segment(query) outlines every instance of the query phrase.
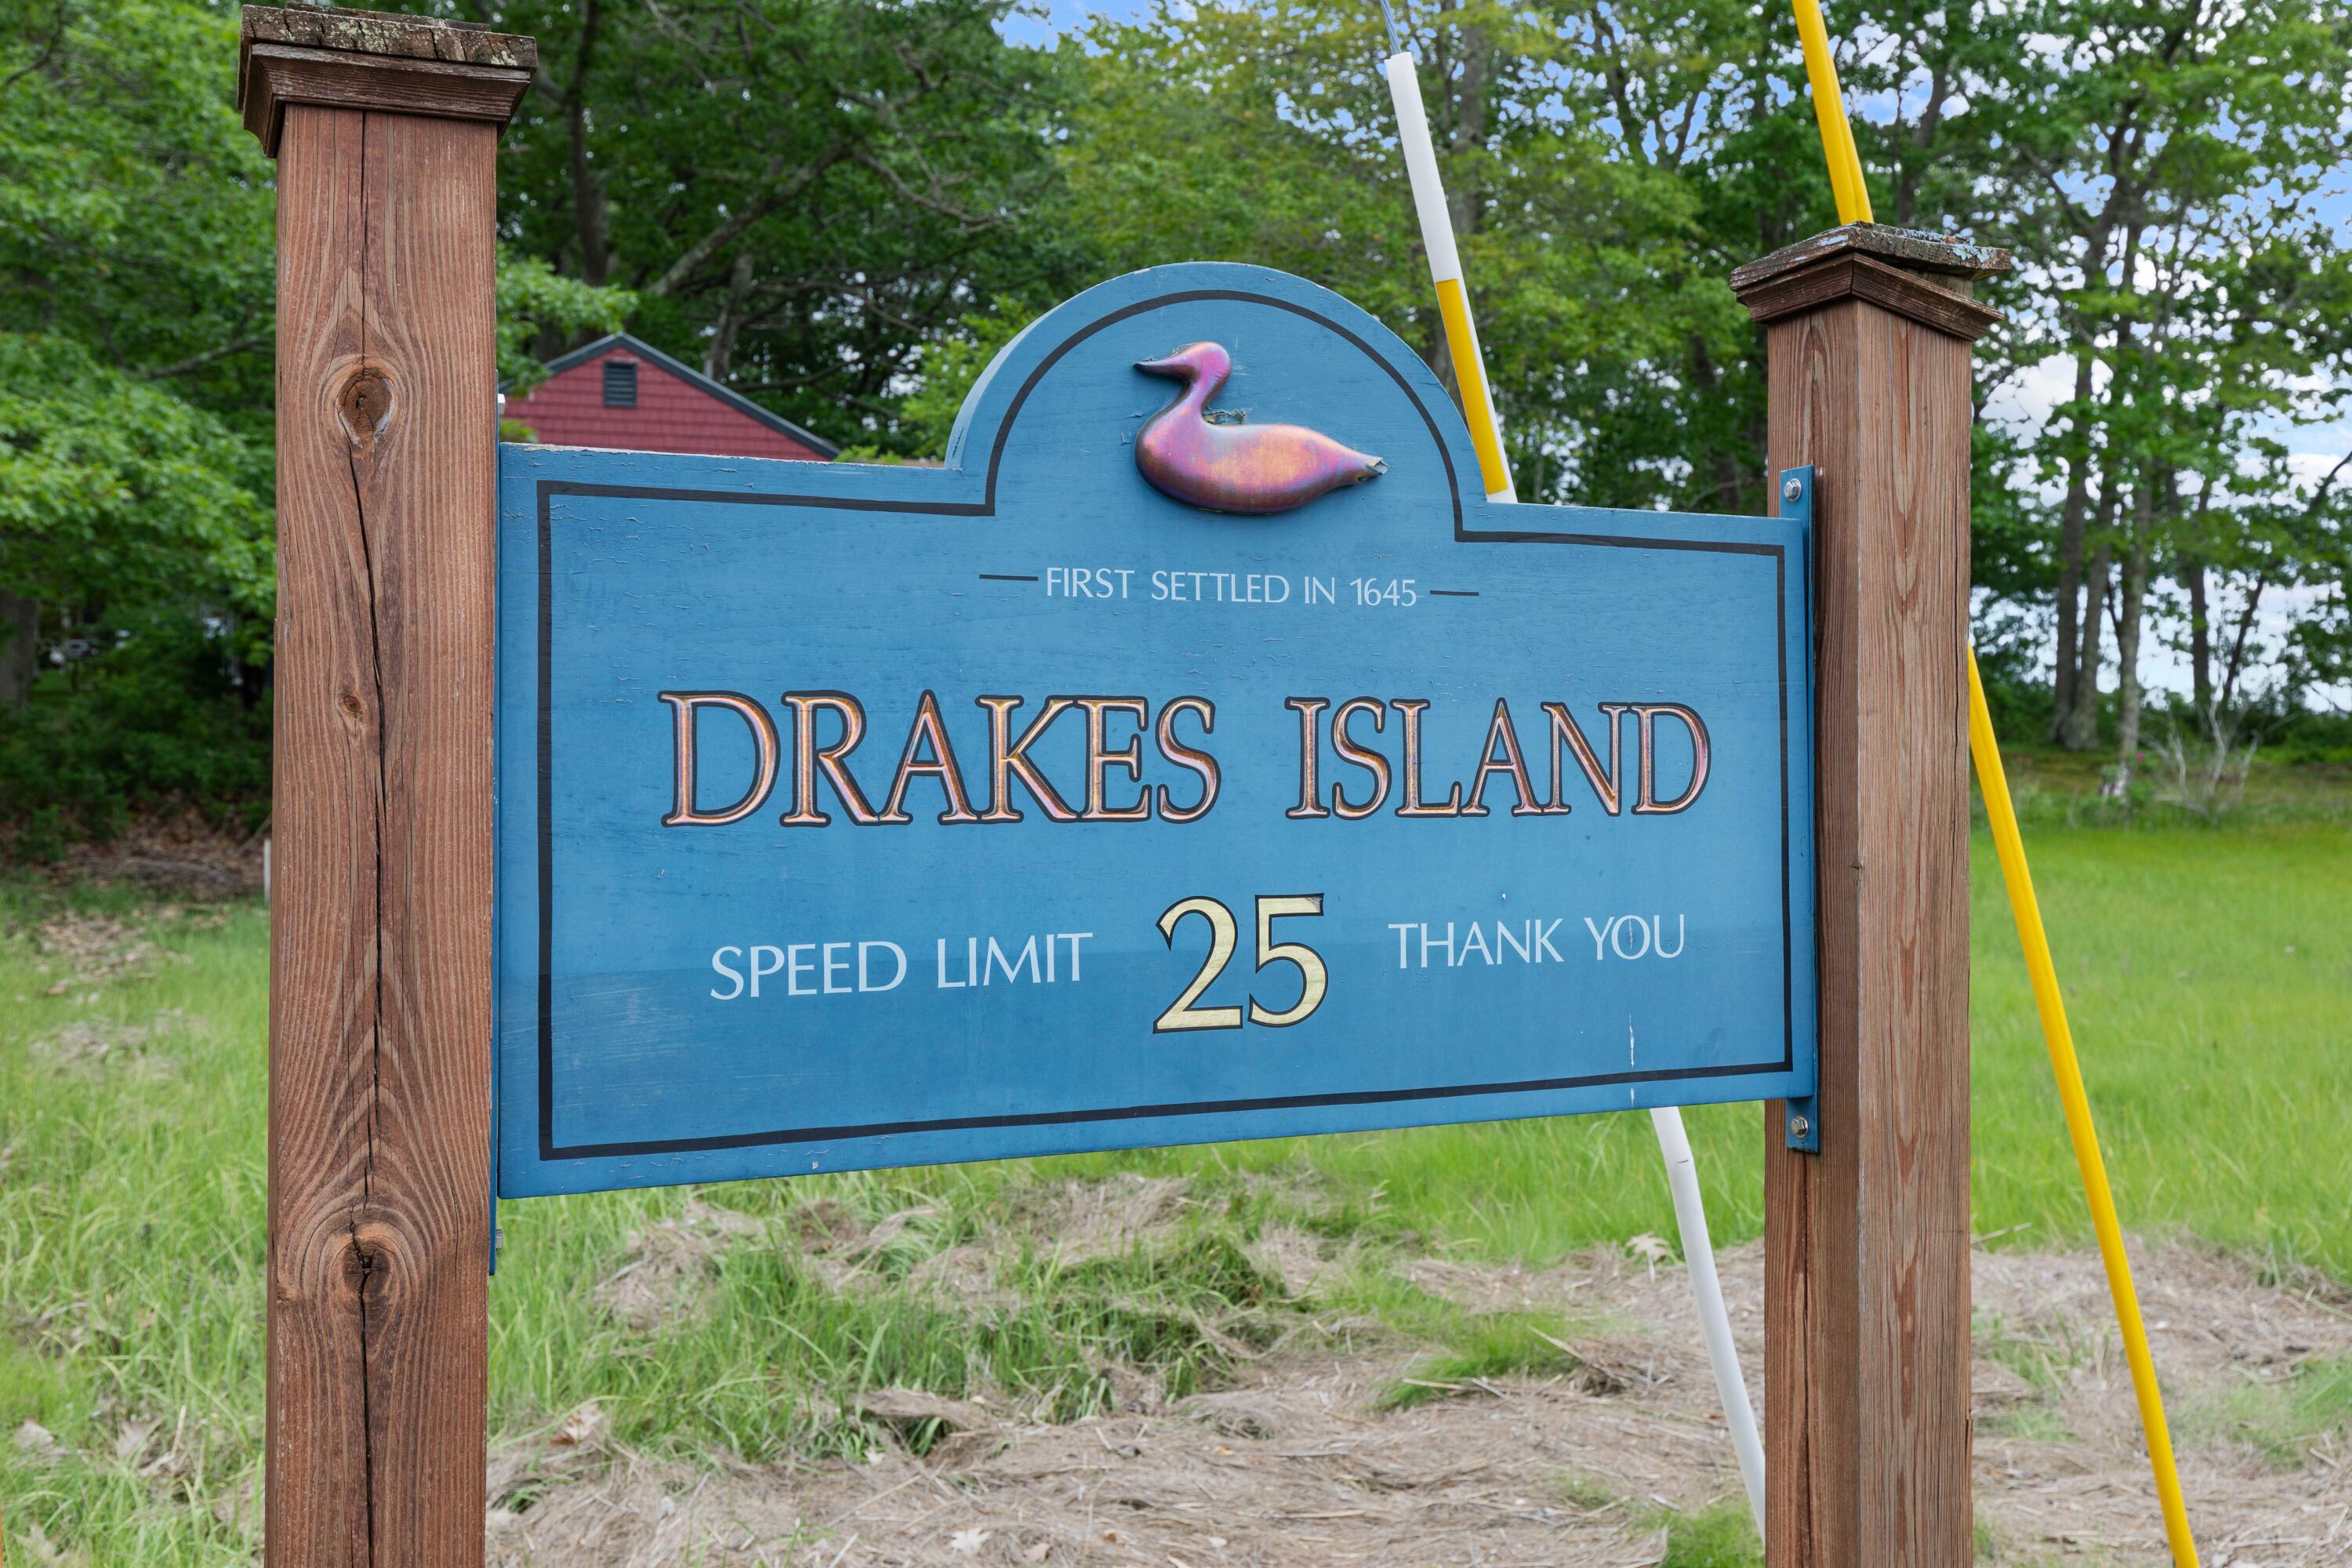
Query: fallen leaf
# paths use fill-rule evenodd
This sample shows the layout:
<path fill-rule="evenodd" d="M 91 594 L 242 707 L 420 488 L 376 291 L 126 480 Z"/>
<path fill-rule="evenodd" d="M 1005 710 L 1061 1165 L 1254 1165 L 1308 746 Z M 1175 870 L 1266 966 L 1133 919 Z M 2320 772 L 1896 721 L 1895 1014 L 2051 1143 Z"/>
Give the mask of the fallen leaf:
<path fill-rule="evenodd" d="M 972 1527 L 956 1532 L 950 1537 L 950 1545 L 953 1552 L 966 1555 L 976 1555 L 984 1542 L 990 1538 L 991 1531 L 978 1527 Z"/>
<path fill-rule="evenodd" d="M 604 1416 L 597 1401 L 592 1399 L 583 1403 L 567 1415 L 549 1440 L 553 1447 L 576 1447 L 587 1444 L 604 1429 Z"/>
<path fill-rule="evenodd" d="M 1651 1233 L 1642 1233 L 1632 1237 L 1624 1244 L 1629 1251 L 1653 1264 L 1671 1259 L 1675 1254 L 1672 1246 L 1662 1237 Z"/>

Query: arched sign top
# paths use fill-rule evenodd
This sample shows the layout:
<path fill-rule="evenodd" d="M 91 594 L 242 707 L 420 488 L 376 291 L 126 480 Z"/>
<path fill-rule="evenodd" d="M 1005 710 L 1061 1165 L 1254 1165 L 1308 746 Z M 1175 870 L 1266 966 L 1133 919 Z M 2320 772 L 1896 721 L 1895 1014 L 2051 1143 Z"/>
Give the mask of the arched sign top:
<path fill-rule="evenodd" d="M 947 447 L 946 468 L 982 478 L 982 501 L 992 504 L 1007 469 L 1034 440 L 1066 454 L 1089 417 L 1101 420 L 1100 438 L 1129 446 L 1147 420 L 1171 401 L 1167 382 L 1135 369 L 1135 363 L 1199 341 L 1218 342 L 1233 364 L 1218 404 L 1255 423 L 1278 421 L 1316 430 L 1386 461 L 1384 499 L 1441 497 L 1452 530 L 1464 526 L 1464 491 L 1477 502 L 1475 452 L 1461 416 L 1426 363 L 1378 319 L 1328 289 L 1274 269 L 1239 263 L 1193 262 L 1150 268 L 1097 284 L 1045 314 L 999 351 L 966 397 Z"/>

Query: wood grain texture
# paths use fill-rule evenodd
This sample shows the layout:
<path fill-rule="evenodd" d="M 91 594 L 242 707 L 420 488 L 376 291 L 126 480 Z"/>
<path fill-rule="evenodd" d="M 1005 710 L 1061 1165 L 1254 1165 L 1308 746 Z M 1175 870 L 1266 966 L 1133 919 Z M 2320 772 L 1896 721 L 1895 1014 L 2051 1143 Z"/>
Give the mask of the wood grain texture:
<path fill-rule="evenodd" d="M 1886 310 L 1965 341 L 1972 341 L 2001 318 L 1997 310 L 1969 297 L 1964 280 L 1956 287 L 1941 287 L 1903 269 L 1862 255 L 1839 254 L 1806 267 L 1780 271 L 1740 289 L 1740 297 L 1756 322 L 1767 323 L 1848 297 L 1866 299 Z"/>
<path fill-rule="evenodd" d="M 287 106 L 295 103 L 477 121 L 502 128 L 530 84 L 530 72 L 526 69 L 323 50 L 247 40 L 242 65 L 240 99 L 245 124 L 273 155 L 278 152 Z"/>
<path fill-rule="evenodd" d="M 492 528 L 494 488 L 494 125 L 296 104 L 288 110 L 279 162 L 278 396 L 279 543 L 271 1037 L 268 1555 L 272 1564 L 475 1564 L 481 1562 L 490 1138 Z"/>
<path fill-rule="evenodd" d="M 1767 1560 L 1776 1568 L 1961 1568 L 1970 1561 L 1967 963 L 1967 763 L 1965 721 L 1970 389 L 1968 342 L 1852 294 L 1777 321 L 1768 331 L 1772 467 L 1815 464 L 1822 1152 L 1812 1156 L 1786 1149 L 1782 1106 L 1767 1111 Z"/>

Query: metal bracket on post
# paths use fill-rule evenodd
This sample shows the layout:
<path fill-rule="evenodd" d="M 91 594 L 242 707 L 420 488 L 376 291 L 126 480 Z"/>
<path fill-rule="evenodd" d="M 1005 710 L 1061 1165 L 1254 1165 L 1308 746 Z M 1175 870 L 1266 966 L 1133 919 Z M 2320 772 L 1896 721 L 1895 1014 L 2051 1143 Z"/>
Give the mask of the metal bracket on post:
<path fill-rule="evenodd" d="M 1787 1100 L 1785 1131 L 1787 1145 L 1791 1150 L 1816 1154 L 1820 1152 L 1820 1129 L 1816 1097 Z"/>
<path fill-rule="evenodd" d="M 1804 577 L 1801 596 L 1808 625 L 1808 641 L 1811 640 L 1812 595 L 1812 533 L 1815 468 L 1810 465 L 1782 470 L 1778 479 L 1779 518 L 1801 526 L 1802 545 L 1799 557 Z M 1812 1153 L 1820 1152 L 1820 1119 L 1817 1095 L 1789 1099 L 1785 1103 L 1784 1132 L 1789 1149 Z M 1808 681 L 1813 660 L 1807 660 Z M 1807 711 L 1815 710 L 1809 699 Z"/>

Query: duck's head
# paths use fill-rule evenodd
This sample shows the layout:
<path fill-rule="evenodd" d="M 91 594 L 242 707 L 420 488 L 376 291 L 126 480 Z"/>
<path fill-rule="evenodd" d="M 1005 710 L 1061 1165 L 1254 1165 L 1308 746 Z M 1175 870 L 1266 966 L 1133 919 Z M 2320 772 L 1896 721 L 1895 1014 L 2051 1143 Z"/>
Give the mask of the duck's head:
<path fill-rule="evenodd" d="M 1230 374 L 1232 363 L 1228 351 L 1214 342 L 1199 342 L 1181 347 L 1162 357 L 1136 362 L 1136 368 L 1146 373 L 1171 377 L 1191 384 L 1219 384 Z"/>

